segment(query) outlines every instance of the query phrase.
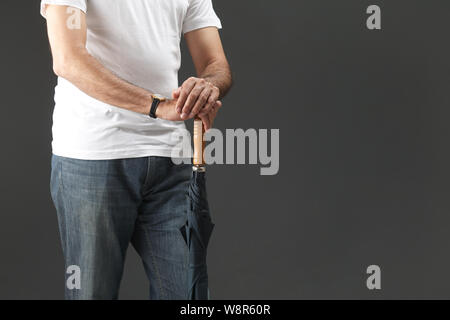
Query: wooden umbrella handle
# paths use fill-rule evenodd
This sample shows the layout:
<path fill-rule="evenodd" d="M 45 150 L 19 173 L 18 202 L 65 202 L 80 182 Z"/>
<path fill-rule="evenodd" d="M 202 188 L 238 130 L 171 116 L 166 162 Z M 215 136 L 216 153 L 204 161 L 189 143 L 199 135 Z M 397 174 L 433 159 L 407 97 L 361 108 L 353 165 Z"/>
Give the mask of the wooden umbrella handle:
<path fill-rule="evenodd" d="M 194 139 L 194 149 L 193 164 L 196 166 L 201 167 L 205 166 L 204 156 L 204 152 L 205 144 L 203 137 L 204 137 L 204 130 L 203 123 L 199 118 L 195 118 L 197 119 L 194 119 L 194 136 L 193 141 Z"/>

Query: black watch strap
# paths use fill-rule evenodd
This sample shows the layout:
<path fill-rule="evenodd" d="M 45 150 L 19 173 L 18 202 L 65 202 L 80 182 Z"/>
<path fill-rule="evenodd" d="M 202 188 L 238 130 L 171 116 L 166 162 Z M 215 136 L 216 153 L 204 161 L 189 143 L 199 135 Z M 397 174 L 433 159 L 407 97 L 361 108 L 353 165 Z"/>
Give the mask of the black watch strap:
<path fill-rule="evenodd" d="M 156 111 L 161 101 L 159 98 L 155 97 L 153 97 L 153 101 L 151 106 L 149 116 L 152 118 L 156 119 Z"/>

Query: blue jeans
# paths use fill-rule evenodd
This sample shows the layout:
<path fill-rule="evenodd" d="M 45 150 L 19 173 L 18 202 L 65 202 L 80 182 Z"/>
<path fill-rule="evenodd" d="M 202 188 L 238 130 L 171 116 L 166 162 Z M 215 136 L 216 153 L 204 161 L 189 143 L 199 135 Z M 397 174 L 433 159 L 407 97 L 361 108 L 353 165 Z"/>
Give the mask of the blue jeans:
<path fill-rule="evenodd" d="M 126 253 L 130 242 L 141 257 L 150 285 L 150 298 L 159 300 L 186 299 L 188 290 L 187 274 L 188 270 L 188 251 L 185 232 L 189 202 L 188 197 L 188 188 L 192 174 L 191 165 L 175 165 L 170 158 L 155 157 L 115 160 L 78 160 L 52 155 L 51 193 L 57 212 L 66 269 L 66 299 L 117 299 Z"/>

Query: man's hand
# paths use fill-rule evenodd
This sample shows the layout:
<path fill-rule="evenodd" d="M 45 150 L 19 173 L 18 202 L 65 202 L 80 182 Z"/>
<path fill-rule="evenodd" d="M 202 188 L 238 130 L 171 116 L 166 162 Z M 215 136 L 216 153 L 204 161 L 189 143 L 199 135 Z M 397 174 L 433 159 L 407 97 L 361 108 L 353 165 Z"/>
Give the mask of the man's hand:
<path fill-rule="evenodd" d="M 177 99 L 170 99 L 164 101 L 160 103 L 156 111 L 156 117 L 162 119 L 172 121 L 184 121 L 176 110 L 175 105 L 176 107 Z M 212 126 L 219 110 L 222 106 L 222 103 L 220 101 L 216 101 L 208 113 L 197 116 L 201 119 L 204 125 L 205 131 L 209 130 Z"/>
<path fill-rule="evenodd" d="M 182 119 L 186 120 L 191 118 L 198 117 L 202 119 L 206 130 L 211 127 L 218 110 L 222 105 L 220 101 L 226 94 L 230 88 L 232 83 L 232 78 L 230 68 L 223 49 L 219 33 L 217 27 L 207 27 L 185 33 L 184 36 L 195 66 L 197 77 L 191 77 L 184 82 L 180 88 L 176 89 L 173 93 L 173 98 L 177 100 L 176 109 Z"/>
<path fill-rule="evenodd" d="M 212 128 L 214 121 L 217 115 L 217 113 L 222 106 L 222 103 L 219 101 L 217 101 L 211 109 L 209 113 L 202 115 L 197 116 L 202 120 L 205 132 Z"/>
<path fill-rule="evenodd" d="M 211 110 L 218 100 L 220 95 L 220 90 L 213 83 L 201 78 L 191 77 L 183 83 L 181 87 L 174 91 L 173 96 L 177 100 L 176 109 L 182 119 L 185 120 L 193 118 L 198 115 L 206 116 Z"/>

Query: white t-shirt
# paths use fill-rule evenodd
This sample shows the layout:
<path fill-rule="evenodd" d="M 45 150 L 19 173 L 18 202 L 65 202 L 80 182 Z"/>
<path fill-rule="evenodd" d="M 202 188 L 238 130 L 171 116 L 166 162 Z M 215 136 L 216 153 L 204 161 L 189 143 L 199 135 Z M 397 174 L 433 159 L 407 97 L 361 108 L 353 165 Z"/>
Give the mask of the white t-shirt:
<path fill-rule="evenodd" d="M 181 63 L 180 44 L 181 35 L 193 30 L 210 26 L 221 28 L 221 23 L 214 11 L 211 0 L 41 0 L 41 14 L 45 17 L 46 4 L 66 5 L 78 8 L 86 13 L 87 25 L 87 50 L 107 68 L 119 77 L 148 91 L 170 97 L 173 90 L 178 87 L 178 71 Z M 182 150 L 180 130 L 185 130 L 184 122 L 174 122 L 157 119 L 104 103 L 89 96 L 63 78 L 58 78 L 58 83 L 55 89 L 55 108 L 53 114 L 53 137 L 52 148 L 55 155 L 72 158 L 88 160 L 103 160 L 155 156 L 170 157 Z"/>

